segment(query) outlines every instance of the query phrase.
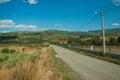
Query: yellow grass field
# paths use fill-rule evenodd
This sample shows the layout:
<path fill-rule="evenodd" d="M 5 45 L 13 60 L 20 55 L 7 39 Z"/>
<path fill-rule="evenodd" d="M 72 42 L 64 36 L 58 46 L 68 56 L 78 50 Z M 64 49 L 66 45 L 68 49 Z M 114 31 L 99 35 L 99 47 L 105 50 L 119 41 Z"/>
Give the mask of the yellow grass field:
<path fill-rule="evenodd" d="M 0 80 L 65 80 L 64 75 L 62 72 L 57 69 L 57 66 L 59 66 L 55 63 L 53 58 L 51 54 L 51 49 L 50 47 L 28 46 L 7 46 L 11 49 L 15 49 L 17 51 L 13 54 L 6 54 L 10 56 L 9 57 L 7 60 L 0 62 Z M 18 59 L 21 54 L 24 54 L 22 58 Z M 15 62 L 13 66 L 12 58 L 14 58 L 13 61 Z M 0 49 L 4 48 L 1 45 Z M 17 58 L 15 61 L 14 59 L 17 57 Z M 11 57 L 11 55 L 13 56 L 15 57 Z M 4 54 L 2 53 L 0 53 L 0 54 Z M 70 78 L 69 80 L 71 80 Z"/>

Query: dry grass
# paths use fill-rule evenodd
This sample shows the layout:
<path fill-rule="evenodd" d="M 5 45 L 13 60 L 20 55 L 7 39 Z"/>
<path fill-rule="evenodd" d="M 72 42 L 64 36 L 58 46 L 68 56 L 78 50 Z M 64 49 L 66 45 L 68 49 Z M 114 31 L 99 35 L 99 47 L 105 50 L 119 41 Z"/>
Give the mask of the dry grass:
<path fill-rule="evenodd" d="M 34 54 L 38 55 L 37 56 L 35 60 L 34 61 L 30 59 L 26 59 L 23 61 L 17 62 L 15 66 L 9 67 L 4 65 L 1 67 L 0 68 L 0 80 L 62 80 L 63 78 L 62 73 L 58 71 L 55 67 L 56 65 L 52 60 L 52 58 L 49 52 L 49 48 L 48 47 L 40 48 L 42 49 L 37 48 L 27 47 L 28 48 L 18 47 L 17 48 L 15 47 L 11 47 L 14 48 L 16 48 L 18 50 L 17 54 L 19 55 L 19 54 L 23 52 L 31 55 Z"/>

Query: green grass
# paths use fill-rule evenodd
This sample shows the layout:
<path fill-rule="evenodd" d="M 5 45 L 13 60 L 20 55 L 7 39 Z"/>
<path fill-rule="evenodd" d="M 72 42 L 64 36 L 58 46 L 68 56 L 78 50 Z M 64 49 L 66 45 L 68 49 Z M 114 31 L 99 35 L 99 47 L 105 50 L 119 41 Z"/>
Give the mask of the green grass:
<path fill-rule="evenodd" d="M 72 72 L 68 69 L 67 65 L 63 63 L 63 61 L 59 58 L 54 55 L 56 55 L 56 51 L 55 53 L 54 49 L 51 48 L 51 53 L 53 61 L 57 64 L 56 67 L 63 75 L 63 80 L 74 80 L 74 78 Z"/>
<path fill-rule="evenodd" d="M 8 59 L 10 57 L 6 54 L 0 54 L 0 62 L 2 62 Z"/>
<path fill-rule="evenodd" d="M 32 55 L 25 53 L 21 53 L 21 54 L 17 56 L 12 54 L 7 55 L 9 54 L 0 54 L 0 63 L 1 61 L 0 66 L 5 65 L 8 67 L 12 67 L 16 65 L 16 63 L 26 60 L 32 60 L 30 61 L 35 62 L 35 58 L 36 60 L 37 55 L 32 54 Z"/>

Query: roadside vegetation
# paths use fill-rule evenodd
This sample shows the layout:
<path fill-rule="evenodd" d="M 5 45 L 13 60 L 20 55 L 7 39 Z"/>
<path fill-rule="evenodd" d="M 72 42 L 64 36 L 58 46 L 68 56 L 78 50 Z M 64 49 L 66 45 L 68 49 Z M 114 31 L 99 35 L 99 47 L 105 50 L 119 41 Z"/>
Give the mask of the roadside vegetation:
<path fill-rule="evenodd" d="M 56 55 L 53 49 L 47 46 L 32 45 L 22 46 L 12 46 L 8 45 L 10 46 L 0 46 L 0 80 L 72 80 L 72 78 L 67 69 L 60 59 L 59 59 L 54 55 Z"/>
<path fill-rule="evenodd" d="M 59 70 L 63 75 L 63 80 L 75 80 L 75 78 L 72 72 L 64 62 L 63 64 L 63 62 L 59 57 L 54 50 L 54 49 L 51 48 L 50 51 L 51 51 L 50 54 L 51 52 L 53 62 L 55 62 L 57 70 Z"/>

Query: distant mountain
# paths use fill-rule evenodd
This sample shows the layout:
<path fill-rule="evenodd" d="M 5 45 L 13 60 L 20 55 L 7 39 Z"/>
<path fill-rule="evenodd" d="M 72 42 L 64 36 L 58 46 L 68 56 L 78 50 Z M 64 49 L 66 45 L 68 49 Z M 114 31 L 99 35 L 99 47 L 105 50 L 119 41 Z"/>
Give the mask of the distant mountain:
<path fill-rule="evenodd" d="M 112 34 L 110 35 L 116 34 L 120 34 L 120 28 L 115 28 L 111 29 L 105 29 L 105 34 Z M 90 33 L 99 35 L 102 34 L 102 30 L 96 30 L 92 31 L 87 31 Z"/>
<path fill-rule="evenodd" d="M 85 32 L 81 31 L 70 31 L 54 30 L 44 30 L 46 31 L 32 32 L 16 32 L 4 33 L 0 33 L 0 43 L 6 42 L 7 43 L 13 42 L 14 44 L 14 42 L 19 43 L 37 43 L 50 42 L 55 43 L 53 42 L 58 42 L 60 38 L 61 39 L 66 39 L 75 38 L 79 38 L 77 39 L 81 38 L 85 37 L 85 38 L 89 37 L 100 36 L 102 35 L 102 31 L 101 30 L 97 30 Z M 117 28 L 113 29 L 106 29 L 105 31 L 106 35 L 120 35 L 120 28 Z"/>
<path fill-rule="evenodd" d="M 47 31 L 43 31 L 43 33 L 48 33 L 61 34 L 71 35 L 78 36 L 86 36 L 90 34 L 88 32 L 78 31 L 68 31 L 56 30 L 45 30 Z"/>

